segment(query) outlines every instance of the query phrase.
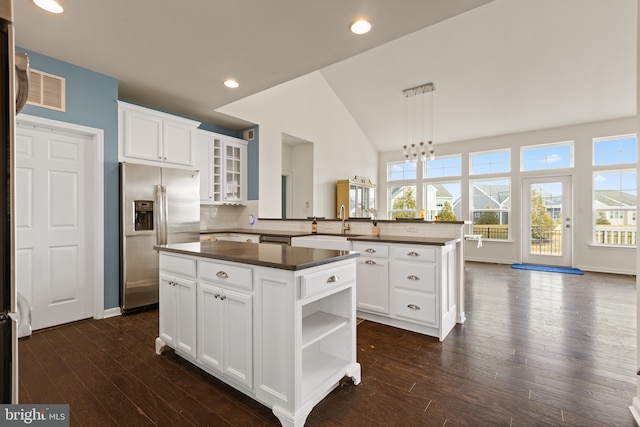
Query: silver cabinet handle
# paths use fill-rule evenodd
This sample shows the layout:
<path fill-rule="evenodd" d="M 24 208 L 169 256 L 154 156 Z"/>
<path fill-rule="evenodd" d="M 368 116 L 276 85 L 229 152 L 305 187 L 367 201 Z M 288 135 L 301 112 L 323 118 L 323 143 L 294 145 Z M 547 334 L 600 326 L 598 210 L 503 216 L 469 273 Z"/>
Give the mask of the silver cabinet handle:
<path fill-rule="evenodd" d="M 335 275 L 333 275 L 327 279 L 326 283 L 335 283 L 335 282 L 339 281 L 339 277 Z"/>
<path fill-rule="evenodd" d="M 408 308 L 414 310 L 420 310 L 420 307 L 418 305 L 412 304 L 407 305 Z"/>
<path fill-rule="evenodd" d="M 225 300 L 226 298 L 226 296 L 222 295 L 220 297 L 221 300 Z"/>
<path fill-rule="evenodd" d="M 365 260 L 365 264 L 372 265 L 376 265 L 376 262 L 372 260 L 367 260 L 366 262 Z"/>
<path fill-rule="evenodd" d="M 407 275 L 407 279 L 414 281 L 417 281 L 421 279 L 417 276 L 413 275 L 409 275 L 408 277 Z"/>
<path fill-rule="evenodd" d="M 220 271 L 216 273 L 216 276 L 220 278 L 227 279 L 229 277 L 227 273 L 223 271 Z"/>
<path fill-rule="evenodd" d="M 214 298 L 218 299 L 219 298 L 222 296 L 219 294 L 214 294 Z"/>
<path fill-rule="evenodd" d="M 365 250 L 365 252 L 370 253 L 376 253 L 376 250 L 371 248 L 369 248 Z"/>
<path fill-rule="evenodd" d="M 412 251 L 406 254 L 409 256 L 415 257 L 420 256 L 420 254 L 414 251 Z"/>

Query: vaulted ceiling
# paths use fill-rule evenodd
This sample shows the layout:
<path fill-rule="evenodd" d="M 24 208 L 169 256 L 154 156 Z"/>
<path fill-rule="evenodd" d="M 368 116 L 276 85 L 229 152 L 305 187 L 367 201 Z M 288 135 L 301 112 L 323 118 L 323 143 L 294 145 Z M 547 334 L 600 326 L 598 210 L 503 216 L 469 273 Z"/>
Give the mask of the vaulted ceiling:
<path fill-rule="evenodd" d="M 43 12 L 29 0 L 14 0 L 17 45 L 119 79 L 119 97 L 196 119 L 239 128 L 247 123 L 217 114 L 214 109 L 318 69 L 379 151 L 396 150 L 403 130 L 404 101 L 401 90 L 428 82 L 434 82 L 434 141 L 444 142 L 636 115 L 636 0 L 616 0 L 612 3 L 594 0 L 407 0 L 399 1 L 377 0 L 308 2 L 296 0 L 251 1 L 192 0 L 185 2 L 161 0 L 111 0 L 107 2 L 60 0 L 66 11 L 59 16 Z M 364 15 L 374 26 L 369 34 L 357 36 L 349 33 L 349 23 Z M 221 84 L 229 76 L 240 81 L 240 88 L 231 90 Z"/>

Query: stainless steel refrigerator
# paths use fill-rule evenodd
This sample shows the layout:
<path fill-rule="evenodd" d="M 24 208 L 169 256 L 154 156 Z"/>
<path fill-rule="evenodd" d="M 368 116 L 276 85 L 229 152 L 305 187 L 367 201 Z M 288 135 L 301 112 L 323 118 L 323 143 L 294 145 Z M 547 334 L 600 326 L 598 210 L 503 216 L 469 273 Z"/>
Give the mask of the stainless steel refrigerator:
<path fill-rule="evenodd" d="M 17 341 L 21 315 L 17 302 L 17 295 L 15 283 L 15 164 L 14 160 L 15 116 L 26 103 L 28 91 L 28 59 L 25 54 L 15 54 L 13 19 L 13 5 L 11 0 L 0 0 L 0 163 L 2 167 L 0 174 L 0 185 L 2 193 L 0 200 L 0 404 L 18 403 L 18 345 Z"/>
<path fill-rule="evenodd" d="M 154 245 L 199 241 L 199 225 L 200 219 L 199 172 L 187 170 L 126 163 L 120 163 L 120 184 L 121 276 L 121 308 L 124 312 L 159 303 L 159 256 L 157 251 L 153 249 Z"/>

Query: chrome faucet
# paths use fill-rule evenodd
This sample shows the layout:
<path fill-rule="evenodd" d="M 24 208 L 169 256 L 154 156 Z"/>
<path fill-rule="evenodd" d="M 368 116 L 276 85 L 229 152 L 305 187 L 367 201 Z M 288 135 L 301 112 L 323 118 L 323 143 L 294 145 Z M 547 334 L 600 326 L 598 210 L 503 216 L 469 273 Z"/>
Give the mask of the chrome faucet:
<path fill-rule="evenodd" d="M 346 210 L 344 205 L 340 205 L 339 217 L 342 221 L 341 235 L 342 234 L 346 234 L 346 230 L 350 230 L 350 226 L 348 222 L 346 222 Z"/>

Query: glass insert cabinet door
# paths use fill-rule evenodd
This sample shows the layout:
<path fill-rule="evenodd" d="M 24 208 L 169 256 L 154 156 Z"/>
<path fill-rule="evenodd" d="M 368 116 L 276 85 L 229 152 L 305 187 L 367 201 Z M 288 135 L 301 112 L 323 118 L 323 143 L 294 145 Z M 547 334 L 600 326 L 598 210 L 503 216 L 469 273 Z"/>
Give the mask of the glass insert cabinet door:
<path fill-rule="evenodd" d="M 241 198 L 241 170 L 242 166 L 241 147 L 232 144 L 228 143 L 225 146 L 225 183 L 224 200 L 236 200 Z"/>
<path fill-rule="evenodd" d="M 211 165 L 212 171 L 211 175 L 213 192 L 212 199 L 214 202 L 225 203 L 242 203 L 246 197 L 246 145 L 232 141 L 216 139 L 213 143 L 213 155 L 211 161 Z"/>

